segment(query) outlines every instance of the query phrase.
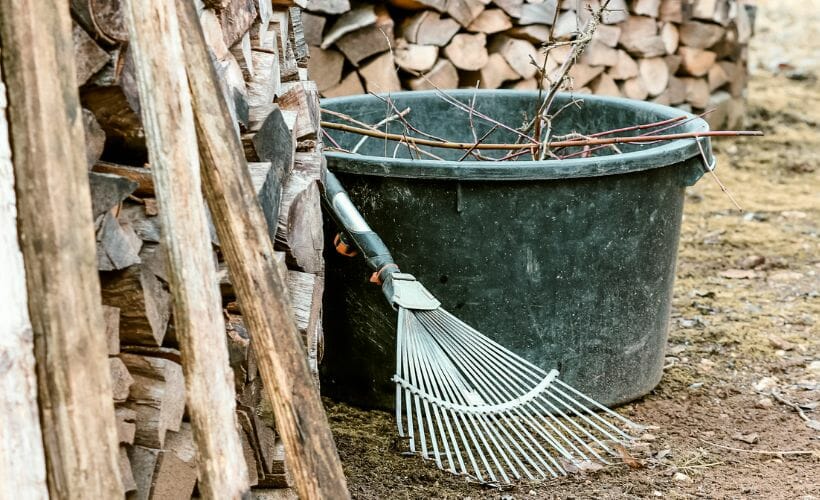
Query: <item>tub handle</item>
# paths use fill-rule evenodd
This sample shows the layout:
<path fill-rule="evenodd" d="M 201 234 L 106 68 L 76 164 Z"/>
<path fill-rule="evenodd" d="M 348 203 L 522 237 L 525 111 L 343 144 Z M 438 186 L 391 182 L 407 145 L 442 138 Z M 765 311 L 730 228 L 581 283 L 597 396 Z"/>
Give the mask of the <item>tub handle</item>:
<path fill-rule="evenodd" d="M 369 226 L 361 214 L 352 202 L 343 186 L 332 172 L 327 171 L 324 186 L 323 201 L 331 216 L 337 224 L 343 230 L 343 234 L 338 240 L 346 244 L 346 255 L 350 255 L 349 243 L 352 242 L 353 246 L 363 255 L 367 264 L 374 272 L 370 280 L 375 283 L 382 284 L 389 275 L 400 271 L 388 249 L 382 240 Z"/>

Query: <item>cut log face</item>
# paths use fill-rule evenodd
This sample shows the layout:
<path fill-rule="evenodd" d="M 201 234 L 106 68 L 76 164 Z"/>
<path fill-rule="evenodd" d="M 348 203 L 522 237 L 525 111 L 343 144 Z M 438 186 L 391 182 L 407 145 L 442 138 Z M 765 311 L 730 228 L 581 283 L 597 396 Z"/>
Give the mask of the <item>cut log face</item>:
<path fill-rule="evenodd" d="M 639 76 L 639 69 L 637 64 L 633 58 L 626 52 L 622 50 L 618 50 L 616 61 L 614 65 L 609 69 L 609 75 L 616 80 L 625 80 Z"/>
<path fill-rule="evenodd" d="M 678 54 L 681 56 L 681 66 L 680 70 L 687 75 L 696 76 L 705 76 L 716 60 L 716 54 L 713 52 L 684 46 L 679 48 Z"/>
<path fill-rule="evenodd" d="M 624 81 L 620 86 L 621 92 L 624 96 L 631 99 L 642 100 L 646 99 L 648 96 L 648 92 L 642 78 L 638 77 L 634 77 Z"/>
<path fill-rule="evenodd" d="M 317 12 L 325 14 L 342 14 L 350 10 L 350 4 L 349 0 L 309 0 L 306 5 L 306 10 L 313 12 Z"/>
<path fill-rule="evenodd" d="M 475 19 L 473 20 L 467 28 L 468 31 L 475 32 L 480 32 L 486 35 L 502 32 L 512 28 L 513 24 L 509 16 L 502 9 L 486 9 Z"/>
<path fill-rule="evenodd" d="M 617 84 L 612 77 L 605 73 L 603 73 L 590 84 L 590 87 L 594 94 L 617 97 L 622 96 Z"/>
<path fill-rule="evenodd" d="M 83 28 L 76 24 L 73 24 L 72 36 L 74 47 L 74 57 L 77 70 L 77 85 L 81 86 L 87 82 L 89 78 L 100 70 L 109 62 L 109 54 L 99 46 L 86 32 Z"/>
<path fill-rule="evenodd" d="M 486 37 L 483 33 L 471 34 L 462 33 L 453 37 L 452 41 L 444 48 L 444 54 L 453 64 L 456 68 L 469 71 L 476 71 L 482 68 L 488 62 L 488 54 L 486 46 Z"/>
<path fill-rule="evenodd" d="M 593 39 L 585 50 L 581 58 L 581 61 L 586 64 L 596 66 L 614 66 L 618 60 L 618 51 L 615 49 Z"/>
<path fill-rule="evenodd" d="M 83 122 L 85 134 L 86 154 L 87 163 L 89 170 L 98 161 L 102 154 L 104 149 L 106 136 L 92 112 L 83 108 Z"/>
<path fill-rule="evenodd" d="M 530 78 L 534 76 L 538 69 L 533 61 L 537 62 L 544 59 L 539 54 L 537 49 L 528 41 L 504 37 L 496 39 L 492 46 L 493 51 L 501 54 L 510 66 L 523 78 Z"/>
<path fill-rule="evenodd" d="M 339 84 L 329 89 L 326 90 L 321 94 L 325 97 L 337 97 L 349 95 L 363 94 L 365 91 L 357 71 L 353 71 L 343 78 Z"/>
<path fill-rule="evenodd" d="M 438 57 L 438 47 L 429 45 L 422 45 L 405 43 L 400 39 L 394 52 L 396 64 L 402 69 L 412 72 L 425 72 L 431 69 L 434 65 Z"/>
<path fill-rule="evenodd" d="M 308 71 L 311 76 L 315 80 L 320 93 L 339 84 L 342 78 L 342 72 L 345 58 L 339 51 L 332 49 L 325 50 L 319 47 L 310 47 L 310 58 L 308 64 Z"/>
<path fill-rule="evenodd" d="M 344 35 L 375 24 L 377 20 L 377 17 L 374 6 L 365 4 L 358 7 L 342 15 L 331 27 L 322 39 L 321 48 L 326 49 L 330 47 Z"/>
<path fill-rule="evenodd" d="M 359 71 L 359 73 L 364 81 L 365 87 L 368 92 L 382 93 L 389 92 L 393 92 L 401 90 L 401 84 L 395 68 L 395 61 L 393 55 L 389 52 L 381 55 L 362 67 Z"/>
<path fill-rule="evenodd" d="M 466 27 L 479 16 L 485 7 L 483 2 L 480 0 L 448 0 L 446 10 L 449 15 L 458 22 L 461 26 Z"/>
<path fill-rule="evenodd" d="M 447 45 L 456 33 L 460 30 L 460 26 L 455 20 L 448 18 L 442 18 L 440 14 L 432 11 L 425 10 L 407 19 L 402 26 L 402 34 L 409 42 L 421 45 L 433 45 L 441 47 Z"/>
<path fill-rule="evenodd" d="M 122 342 L 141 345 L 160 346 L 164 337 L 171 311 L 170 295 L 154 274 L 139 264 L 123 270 L 105 273 L 101 278 L 103 304 L 120 308 L 120 337 Z"/>
<path fill-rule="evenodd" d="M 129 399 L 124 405 L 137 413 L 136 421 L 135 444 L 156 449 L 164 448 L 167 431 L 179 431 L 185 406 L 185 388 L 181 365 L 168 359 L 121 352 L 120 357 L 134 381 L 131 386 Z"/>
<path fill-rule="evenodd" d="M 377 18 L 374 24 L 347 34 L 339 39 L 336 43 L 337 47 L 354 66 L 358 66 L 363 60 L 373 55 L 388 51 L 394 44 L 394 21 L 382 6 L 375 10 Z"/>
<path fill-rule="evenodd" d="M 408 85 L 413 90 L 429 90 L 434 88 L 445 89 L 453 89 L 458 87 L 459 77 L 457 69 L 449 60 L 443 59 L 439 59 L 435 66 L 424 76 L 409 80 Z"/>
<path fill-rule="evenodd" d="M 719 25 L 703 22 L 693 20 L 685 23 L 681 24 L 679 30 L 681 43 L 689 47 L 700 49 L 706 49 L 710 48 L 719 42 L 726 32 L 725 28 Z"/>
<path fill-rule="evenodd" d="M 623 23 L 620 44 L 631 54 L 640 57 L 646 57 L 661 56 L 666 53 L 666 48 L 659 34 L 656 20 L 652 18 L 641 16 L 631 16 Z"/>
<path fill-rule="evenodd" d="M 664 58 L 658 57 L 650 58 L 641 59 L 639 63 L 639 72 L 649 95 L 652 97 L 659 95 L 666 89 L 669 79 L 669 72 Z"/>
<path fill-rule="evenodd" d="M 502 55 L 495 53 L 489 55 L 488 63 L 480 70 L 479 79 L 479 88 L 492 89 L 500 88 L 505 81 L 516 80 L 521 77 L 506 61 Z"/>
<path fill-rule="evenodd" d="M 558 0 L 546 0 L 539 3 L 525 3 L 521 5 L 520 15 L 517 22 L 521 25 L 537 24 L 552 25 L 555 18 Z"/>

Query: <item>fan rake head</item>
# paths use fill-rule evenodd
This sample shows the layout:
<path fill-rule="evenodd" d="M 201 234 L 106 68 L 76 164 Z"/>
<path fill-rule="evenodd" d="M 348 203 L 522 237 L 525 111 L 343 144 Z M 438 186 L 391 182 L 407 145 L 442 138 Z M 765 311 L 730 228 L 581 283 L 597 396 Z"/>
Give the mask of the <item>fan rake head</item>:
<path fill-rule="evenodd" d="M 409 440 L 410 451 L 435 462 L 438 467 L 456 474 L 464 474 L 484 483 L 508 483 L 520 479 L 541 480 L 565 475 L 572 466 L 581 468 L 595 462 L 607 464 L 606 455 L 618 456 L 617 449 L 635 439 L 625 429 L 639 430 L 643 428 L 600 404 L 559 380 L 557 371 L 546 372 L 499 345 L 441 308 L 422 310 L 399 307 L 397 346 L 396 391 L 396 415 L 399 434 Z"/>

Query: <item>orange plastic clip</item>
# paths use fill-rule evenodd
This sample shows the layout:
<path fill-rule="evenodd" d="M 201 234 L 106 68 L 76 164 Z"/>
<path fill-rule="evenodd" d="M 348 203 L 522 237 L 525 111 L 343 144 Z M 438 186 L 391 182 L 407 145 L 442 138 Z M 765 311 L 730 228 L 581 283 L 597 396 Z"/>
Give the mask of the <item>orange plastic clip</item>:
<path fill-rule="evenodd" d="M 357 256 L 358 252 L 355 248 L 349 245 L 342 239 L 341 234 L 337 234 L 334 239 L 334 246 L 337 252 L 342 255 L 348 257 L 352 257 Z"/>
<path fill-rule="evenodd" d="M 385 265 L 380 269 L 372 274 L 369 280 L 369 282 L 381 285 L 384 283 L 381 277 L 382 273 L 387 269 L 393 267 L 398 269 L 398 265 L 394 263 L 390 263 Z"/>

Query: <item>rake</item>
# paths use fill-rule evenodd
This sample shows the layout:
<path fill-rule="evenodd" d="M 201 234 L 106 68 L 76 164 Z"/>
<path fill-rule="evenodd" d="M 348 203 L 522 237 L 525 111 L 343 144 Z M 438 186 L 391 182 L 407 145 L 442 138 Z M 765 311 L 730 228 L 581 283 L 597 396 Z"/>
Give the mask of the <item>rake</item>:
<path fill-rule="evenodd" d="M 333 242 L 340 253 L 350 256 L 360 252 L 374 273 L 370 280 L 380 285 L 389 303 L 398 310 L 396 373 L 392 379 L 396 385 L 396 417 L 399 436 L 409 439 L 409 451 L 435 463 L 441 469 L 470 477 L 482 483 L 499 484 L 523 479 L 538 480 L 566 475 L 570 471 L 584 470 L 594 463 L 610 464 L 604 456 L 622 456 L 623 448 L 636 438 L 625 430 L 644 430 L 641 426 L 614 412 L 561 381 L 557 369 L 547 372 L 506 349 L 441 308 L 438 300 L 411 275 L 401 272 L 383 242 L 362 217 L 333 173 L 327 172 L 325 187 L 325 202 L 332 216 L 343 230 Z"/>

